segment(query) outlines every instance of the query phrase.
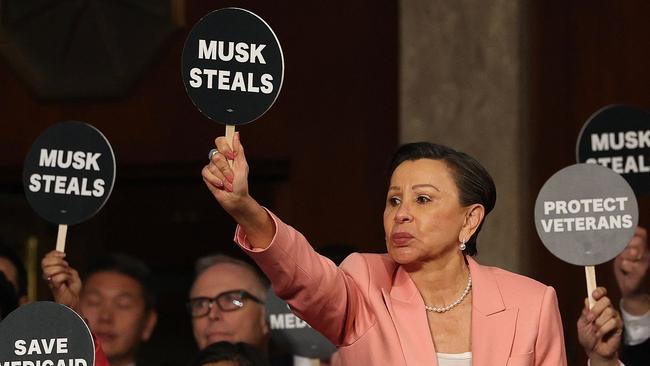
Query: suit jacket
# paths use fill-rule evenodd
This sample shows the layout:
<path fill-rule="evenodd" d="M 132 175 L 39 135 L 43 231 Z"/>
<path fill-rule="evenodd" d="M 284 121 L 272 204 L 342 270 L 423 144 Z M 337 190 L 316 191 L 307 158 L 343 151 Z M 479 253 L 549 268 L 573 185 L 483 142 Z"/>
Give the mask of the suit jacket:
<path fill-rule="evenodd" d="M 621 359 L 626 366 L 645 366 L 650 365 L 650 338 L 644 342 L 638 345 L 632 346 L 623 346 L 621 353 Z"/>
<path fill-rule="evenodd" d="M 340 359 L 344 365 L 438 365 L 435 348 L 430 334 L 427 316 L 422 297 L 407 272 L 386 255 L 353 253 L 338 267 L 328 259 L 317 254 L 301 234 L 271 214 L 276 226 L 276 232 L 270 246 L 265 249 L 254 249 L 247 243 L 245 234 L 239 226 L 234 239 L 252 258 L 268 276 L 277 295 L 289 303 L 295 313 L 333 342 L 339 349 Z M 566 359 L 562 325 L 555 290 L 531 279 L 496 268 L 483 266 L 467 257 L 473 283 L 471 335 L 472 366 L 522 366 L 529 365 L 566 366 Z"/>

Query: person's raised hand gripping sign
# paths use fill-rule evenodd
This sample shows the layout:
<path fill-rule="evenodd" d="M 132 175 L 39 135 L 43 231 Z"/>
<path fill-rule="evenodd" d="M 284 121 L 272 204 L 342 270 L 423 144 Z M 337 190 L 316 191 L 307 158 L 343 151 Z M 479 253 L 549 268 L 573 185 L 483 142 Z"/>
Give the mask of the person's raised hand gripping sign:
<path fill-rule="evenodd" d="M 42 259 L 41 264 L 44 279 L 47 280 L 50 289 L 54 297 L 55 302 L 65 305 L 78 312 L 79 301 L 82 284 L 78 273 L 75 269 L 71 267 L 65 259 L 66 254 L 57 250 L 53 250 L 46 254 L 46 256 Z"/>
<path fill-rule="evenodd" d="M 240 135 L 237 131 L 233 139 L 233 146 L 231 147 L 225 137 L 218 137 L 215 141 L 216 149 L 210 150 L 210 162 L 203 168 L 202 175 L 204 180 L 208 188 L 226 211 L 230 213 L 249 198 L 248 185 L 248 172 L 249 168 L 245 156 L 243 147 L 240 140 Z"/>
<path fill-rule="evenodd" d="M 585 304 L 577 324 L 579 342 L 583 347 L 591 362 L 591 366 L 602 366 L 619 365 L 618 356 L 618 350 L 621 344 L 622 328 L 622 321 L 618 312 L 612 305 L 605 288 L 599 287 L 593 292 L 592 296 L 595 301 L 594 306 L 590 309 L 589 304 L 589 300 L 585 298 Z"/>
<path fill-rule="evenodd" d="M 210 162 L 202 169 L 202 176 L 208 188 L 227 213 L 232 216 L 247 234 L 248 241 L 254 248 L 265 248 L 270 244 L 275 232 L 275 227 L 270 216 L 249 194 L 248 179 L 249 168 L 241 142 L 239 131 L 234 135 L 232 147 L 228 142 L 226 137 L 218 137 L 215 141 L 216 148 L 209 153 Z"/>

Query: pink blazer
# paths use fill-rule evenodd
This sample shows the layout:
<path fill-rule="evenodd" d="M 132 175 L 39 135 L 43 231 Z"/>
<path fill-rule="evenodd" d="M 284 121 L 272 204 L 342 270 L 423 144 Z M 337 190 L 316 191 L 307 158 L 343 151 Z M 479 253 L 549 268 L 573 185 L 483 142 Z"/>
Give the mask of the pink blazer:
<path fill-rule="evenodd" d="M 270 246 L 264 250 L 252 249 L 240 227 L 236 231 L 235 240 L 258 264 L 270 279 L 278 296 L 286 300 L 297 314 L 338 346 L 342 365 L 407 365 L 411 366 L 432 365 L 438 366 L 435 347 L 431 338 L 423 300 L 408 273 L 386 255 L 353 253 L 338 267 L 328 259 L 317 254 L 301 234 L 271 214 L 276 226 L 276 233 Z M 520 366 L 529 365 L 566 366 L 566 359 L 562 324 L 554 289 L 529 278 L 499 269 L 480 265 L 468 257 L 473 283 L 473 295 L 471 335 L 472 366 Z"/>

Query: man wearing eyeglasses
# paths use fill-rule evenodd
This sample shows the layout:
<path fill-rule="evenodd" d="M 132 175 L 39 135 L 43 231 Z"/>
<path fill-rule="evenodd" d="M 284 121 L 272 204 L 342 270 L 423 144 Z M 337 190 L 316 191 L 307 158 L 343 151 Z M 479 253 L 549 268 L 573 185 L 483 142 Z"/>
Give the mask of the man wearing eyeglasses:
<path fill-rule="evenodd" d="M 269 284 L 268 280 L 251 265 L 243 261 L 223 255 L 216 255 L 199 259 L 196 264 L 196 277 L 190 291 L 190 298 L 187 304 L 192 320 L 193 334 L 200 350 L 215 342 L 226 341 L 233 343 L 244 342 L 255 346 L 264 352 L 268 352 L 269 328 L 265 318 L 264 302 Z"/>

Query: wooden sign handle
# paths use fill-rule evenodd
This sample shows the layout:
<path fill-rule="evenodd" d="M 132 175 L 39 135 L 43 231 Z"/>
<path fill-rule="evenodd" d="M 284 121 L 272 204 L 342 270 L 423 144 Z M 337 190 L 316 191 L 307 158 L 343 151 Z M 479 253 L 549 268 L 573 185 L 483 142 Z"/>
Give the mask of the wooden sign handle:
<path fill-rule="evenodd" d="M 233 144 L 235 132 L 235 125 L 226 125 L 226 127 L 225 136 L 232 149 L 233 145 Z M 234 162 L 231 160 L 226 160 L 229 162 L 231 168 Z"/>
<path fill-rule="evenodd" d="M 596 281 L 595 267 L 593 266 L 585 266 L 585 272 L 587 285 L 587 289 L 590 309 L 595 305 L 595 301 L 592 296 L 592 295 L 595 290 L 597 286 Z"/>
<path fill-rule="evenodd" d="M 65 252 L 65 243 L 67 234 L 67 230 L 68 226 L 64 224 L 60 224 L 58 227 L 57 241 L 56 244 L 56 250 L 61 252 Z"/>
<path fill-rule="evenodd" d="M 304 357 L 294 355 L 293 360 L 293 365 L 296 366 L 320 366 L 320 360 L 318 359 L 312 359 Z"/>

